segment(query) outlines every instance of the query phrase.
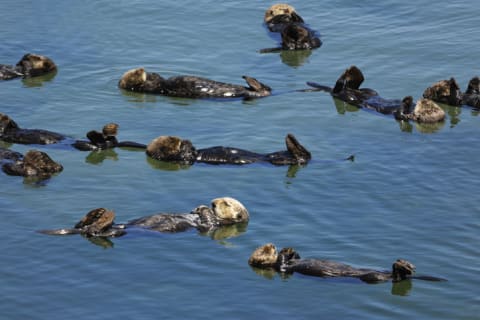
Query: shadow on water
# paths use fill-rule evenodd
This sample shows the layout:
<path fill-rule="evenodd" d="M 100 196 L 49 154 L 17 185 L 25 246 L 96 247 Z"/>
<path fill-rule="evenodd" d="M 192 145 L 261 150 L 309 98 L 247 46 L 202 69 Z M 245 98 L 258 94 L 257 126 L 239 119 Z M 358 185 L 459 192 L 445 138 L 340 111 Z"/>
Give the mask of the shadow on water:
<path fill-rule="evenodd" d="M 273 268 L 259 268 L 250 266 L 251 270 L 255 272 L 256 274 L 269 280 L 274 280 L 276 276 L 279 276 L 281 280 L 286 281 L 293 277 L 293 273 L 278 272 Z M 391 294 L 399 296 L 408 296 L 413 288 L 412 280 L 408 279 L 403 281 L 395 282 L 391 282 Z M 312 277 L 305 275 L 298 274 L 297 276 L 311 279 L 311 281 L 333 281 L 341 283 L 357 284 L 370 285 L 377 285 L 375 284 L 367 284 L 360 280 L 359 279 L 343 277 L 336 278 L 324 277 Z"/>
<path fill-rule="evenodd" d="M 202 232 L 197 232 L 201 236 L 208 237 L 220 244 L 224 246 L 232 246 L 226 239 L 237 237 L 247 232 L 248 222 L 218 227 Z M 121 238 L 142 237 L 157 237 L 173 236 L 173 234 L 159 232 L 146 229 L 144 228 L 132 227 L 128 229 L 128 233 Z M 82 235 L 81 236 L 93 244 L 106 249 L 110 248 L 114 248 L 114 238 Z M 187 231 L 188 232 L 194 233 L 194 229 Z"/>
<path fill-rule="evenodd" d="M 22 79 L 22 82 L 25 87 L 33 88 L 36 87 L 40 87 L 44 85 L 44 83 L 52 81 L 55 77 L 58 71 L 56 70 L 54 71 L 44 75 L 33 77 L 26 78 Z"/>

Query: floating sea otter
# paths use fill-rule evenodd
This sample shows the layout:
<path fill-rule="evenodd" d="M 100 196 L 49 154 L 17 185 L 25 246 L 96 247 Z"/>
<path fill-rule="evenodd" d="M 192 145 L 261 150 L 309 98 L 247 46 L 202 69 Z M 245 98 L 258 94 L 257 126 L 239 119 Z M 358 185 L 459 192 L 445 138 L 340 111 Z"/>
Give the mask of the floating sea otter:
<path fill-rule="evenodd" d="M 287 4 L 275 4 L 266 10 L 264 18 L 265 24 L 271 32 L 279 32 L 281 36 L 281 47 L 264 49 L 260 50 L 261 53 L 274 52 L 282 50 L 297 50 L 312 49 L 320 47 L 322 43 L 312 30 L 305 25 L 303 19 L 298 15 L 293 7 Z"/>
<path fill-rule="evenodd" d="M 375 90 L 368 88 L 359 88 L 364 81 L 364 77 L 360 69 L 355 66 L 351 66 L 339 77 L 333 88 L 312 82 L 307 82 L 307 84 L 317 89 L 316 90 L 329 92 L 332 96 L 350 104 L 362 108 L 371 109 L 383 114 L 393 114 L 397 120 L 411 120 L 424 123 L 431 123 L 443 121 L 445 118 L 445 113 L 443 109 L 430 100 L 424 99 L 419 100 L 412 111 L 413 99 L 410 95 L 401 100 L 395 99 L 387 99 L 380 97 Z"/>
<path fill-rule="evenodd" d="M 236 148 L 219 146 L 197 150 L 190 141 L 173 136 L 161 136 L 153 140 L 147 147 L 146 151 L 147 155 L 157 160 L 188 164 L 192 164 L 195 162 L 202 162 L 212 164 L 248 164 L 256 162 L 269 162 L 275 165 L 289 165 L 294 164 L 303 165 L 308 163 L 311 158 L 310 152 L 300 144 L 292 134 L 288 134 L 285 139 L 287 150 L 275 152 L 267 154 L 261 154 Z"/>
<path fill-rule="evenodd" d="M 21 153 L 2 148 L 0 148 L 0 163 L 3 163 L 2 169 L 6 174 L 10 175 L 28 177 L 32 177 L 40 179 L 48 179 L 53 175 L 62 171 L 63 169 L 62 165 L 52 160 L 46 153 L 36 150 L 29 150 L 24 157 Z"/>
<path fill-rule="evenodd" d="M 33 77 L 43 75 L 57 70 L 55 63 L 49 58 L 44 56 L 29 53 L 24 55 L 20 61 L 14 66 L 10 65 L 6 65 L 0 64 L 0 80 L 9 80 L 14 78 L 23 77 Z"/>
<path fill-rule="evenodd" d="M 255 79 L 247 76 L 243 76 L 249 87 L 239 85 L 220 82 L 196 76 L 177 76 L 166 79 L 156 73 L 146 72 L 144 68 L 136 68 L 128 71 L 123 75 L 118 84 L 120 88 L 131 91 L 158 94 L 175 97 L 194 98 L 256 98 L 263 97 L 271 95 L 271 88 Z"/>
<path fill-rule="evenodd" d="M 414 276 L 415 270 L 415 266 L 411 263 L 405 260 L 401 259 L 396 260 L 392 266 L 392 271 L 379 271 L 370 269 L 356 268 L 346 264 L 327 260 L 309 259 L 301 259 L 298 253 L 293 248 L 283 248 L 278 254 L 276 248 L 273 244 L 269 243 L 258 248 L 253 252 L 248 261 L 251 266 L 264 269 L 267 268 L 273 269 L 278 272 L 290 274 L 295 272 L 307 275 L 321 277 L 354 277 L 368 283 L 375 283 L 389 281 L 397 282 L 408 279 L 416 279 L 432 281 L 447 281 L 444 279 L 428 276 Z"/>
<path fill-rule="evenodd" d="M 455 106 L 467 105 L 476 108 L 480 108 L 480 81 L 479 77 L 475 77 L 470 80 L 467 89 L 465 93 L 462 93 L 455 79 L 453 77 L 448 80 L 442 80 L 434 84 L 426 89 L 423 94 L 423 97 L 433 100 L 437 102 Z"/>
<path fill-rule="evenodd" d="M 79 234 L 89 237 L 118 237 L 126 234 L 128 229 L 136 227 L 154 231 L 171 233 L 185 231 L 189 229 L 194 228 L 202 232 L 210 231 L 222 227 L 237 224 L 247 224 L 249 219 L 249 214 L 247 210 L 238 200 L 228 197 L 212 199 L 211 208 L 204 205 L 201 205 L 193 209 L 190 213 L 178 214 L 161 213 L 132 220 L 124 224 L 114 224 L 115 215 L 113 211 L 103 208 L 94 209 L 85 215 L 73 228 L 50 230 L 42 230 L 38 232 L 51 235 L 62 235 Z"/>
<path fill-rule="evenodd" d="M 62 134 L 42 129 L 24 129 L 19 127 L 16 122 L 7 115 L 0 113 L 0 140 L 11 143 L 24 144 L 38 144 L 43 145 L 63 143 L 71 145 L 77 149 L 85 151 L 102 150 L 117 147 L 125 147 L 144 148 L 147 146 L 130 141 L 118 142 L 115 136 L 117 135 L 119 125 L 112 123 L 105 125 L 101 133 L 97 131 L 90 131 L 86 134 L 89 141 L 79 140 L 74 140 Z"/>

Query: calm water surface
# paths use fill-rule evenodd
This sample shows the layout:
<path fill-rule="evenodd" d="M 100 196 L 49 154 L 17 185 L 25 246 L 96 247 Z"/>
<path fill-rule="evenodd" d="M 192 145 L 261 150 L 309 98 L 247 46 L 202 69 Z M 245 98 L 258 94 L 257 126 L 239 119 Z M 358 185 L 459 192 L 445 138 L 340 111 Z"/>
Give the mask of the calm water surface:
<path fill-rule="evenodd" d="M 476 319 L 480 311 L 479 270 L 480 214 L 479 205 L 479 112 L 470 108 L 446 108 L 448 121 L 434 128 L 418 127 L 402 128 L 395 120 L 334 102 L 327 94 L 292 92 L 306 87 L 306 80 L 330 85 L 352 63 L 363 69 L 366 87 L 373 87 L 386 98 L 419 97 L 431 83 L 454 76 L 464 90 L 469 79 L 478 74 L 479 10 L 468 1 L 418 1 L 414 3 L 390 1 L 290 2 L 302 16 L 322 36 L 323 46 L 312 52 L 258 54 L 259 49 L 275 46 L 276 39 L 268 34 L 262 24 L 264 10 L 273 3 L 254 1 L 246 4 L 236 1 L 179 1 L 167 3 L 152 1 L 39 1 L 2 1 L 0 63 L 15 64 L 26 51 L 50 56 L 60 68 L 54 77 L 0 82 L 0 112 L 10 115 L 21 127 L 49 129 L 82 139 L 86 132 L 113 121 L 120 125 L 120 139 L 147 143 L 158 135 L 175 135 L 190 139 L 199 148 L 223 144 L 265 153 L 284 149 L 284 135 L 291 131 L 313 154 L 313 162 L 300 169 L 257 164 L 243 167 L 196 165 L 183 169 L 148 160 L 143 152 L 119 150 L 90 154 L 61 147 L 9 145 L 11 149 L 22 152 L 36 147 L 64 165 L 64 171 L 41 186 L 1 173 L 0 196 L 1 216 L 0 319 L 50 319 L 54 317 L 93 319 L 223 318 L 250 319 L 261 314 L 267 318 L 380 319 Z M 114 241 L 111 249 L 96 245 L 79 236 L 56 237 L 39 234 L 35 230 L 71 226 L 92 208 L 105 207 L 115 210 L 118 222 L 157 212 L 186 212 L 219 196 L 235 196 L 250 210 L 251 221 L 245 230 L 223 230 L 223 234 L 201 235 L 194 231 L 172 235 L 136 231 Z M 367 285 L 351 279 L 323 279 L 294 275 L 286 280 L 274 274 L 258 274 L 247 265 L 248 257 L 256 247 L 268 242 L 296 248 L 302 256 L 331 259 L 362 267 L 386 269 L 400 256 L 415 263 L 418 273 L 448 278 L 442 283 L 415 281 L 393 286 L 389 283 Z M 241 74 L 253 76 L 274 88 L 275 96 L 253 101 L 200 101 L 121 92 L 116 83 L 125 70 L 141 66 L 168 76 L 191 74 L 242 84 Z M 355 153 L 355 162 L 336 161 Z"/>

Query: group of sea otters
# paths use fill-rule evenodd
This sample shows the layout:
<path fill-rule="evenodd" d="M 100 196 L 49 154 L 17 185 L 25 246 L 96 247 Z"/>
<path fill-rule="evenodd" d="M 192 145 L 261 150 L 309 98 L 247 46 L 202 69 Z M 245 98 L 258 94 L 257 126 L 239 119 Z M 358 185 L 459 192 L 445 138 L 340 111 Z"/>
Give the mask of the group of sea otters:
<path fill-rule="evenodd" d="M 23 129 L 7 115 L 0 113 L 0 141 L 15 144 L 31 144 L 36 145 L 63 144 L 82 151 L 93 151 L 121 147 L 143 149 L 149 157 L 161 161 L 185 164 L 200 162 L 212 164 L 248 164 L 256 162 L 268 162 L 275 165 L 305 165 L 311 160 L 311 153 L 290 133 L 285 138 L 286 150 L 263 154 L 231 147 L 218 146 L 200 149 L 195 148 L 191 141 L 174 136 L 161 136 L 152 140 L 148 145 L 130 141 L 117 141 L 118 125 L 113 123 L 105 125 L 101 132 L 93 130 L 86 134 L 88 140 L 75 140 L 63 134 L 41 129 Z M 335 98 L 357 107 L 371 109 L 379 113 L 391 115 L 399 121 L 412 121 L 424 123 L 444 122 L 445 112 L 436 102 L 455 106 L 468 105 L 480 109 L 480 82 L 478 76 L 471 79 L 465 92 L 461 91 L 454 78 L 437 82 L 425 90 L 423 97 L 415 103 L 411 96 L 398 100 L 381 98 L 375 90 L 360 87 L 364 79 L 362 72 L 355 66 L 351 66 L 342 73 L 333 88 L 312 82 L 306 83 L 313 88 L 300 91 L 326 91 Z M 162 232 L 178 232 L 196 228 L 200 232 L 210 232 L 224 227 L 248 224 L 249 214 L 246 208 L 236 199 L 225 197 L 212 200 L 211 206 L 200 205 L 189 213 L 179 214 L 162 213 L 135 219 L 123 224 L 114 223 L 115 213 L 102 207 L 92 210 L 71 228 L 39 231 L 46 234 L 57 235 L 79 234 L 92 240 L 119 237 L 136 228 Z M 382 271 L 358 268 L 332 261 L 315 259 L 304 259 L 292 248 L 284 248 L 279 251 L 270 243 L 255 249 L 247 262 L 254 268 L 273 270 L 284 275 L 295 273 L 321 277 L 354 277 L 368 283 L 389 281 L 396 282 L 413 278 L 434 281 L 443 281 L 444 279 L 428 276 L 415 276 L 415 265 L 401 258 L 394 262 L 391 269 Z M 143 67 L 127 71 L 120 79 L 118 85 L 123 90 L 188 98 L 241 98 L 248 99 L 270 96 L 272 88 L 251 77 L 243 76 L 248 86 L 220 82 L 195 76 L 178 76 L 165 79 L 156 73 L 148 72 Z M 281 34 L 281 47 L 264 49 L 260 52 L 273 52 L 283 50 L 310 50 L 320 47 L 322 43 L 316 33 L 308 27 L 293 7 L 287 4 L 275 4 L 266 11 L 264 22 L 270 32 Z M 5 174 L 46 179 L 63 170 L 63 166 L 54 161 L 43 151 L 31 150 L 24 154 L 0 147 L 0 163 Z M 15 65 L 0 65 L 0 80 L 38 76 L 57 71 L 55 63 L 46 56 L 27 54 Z"/>

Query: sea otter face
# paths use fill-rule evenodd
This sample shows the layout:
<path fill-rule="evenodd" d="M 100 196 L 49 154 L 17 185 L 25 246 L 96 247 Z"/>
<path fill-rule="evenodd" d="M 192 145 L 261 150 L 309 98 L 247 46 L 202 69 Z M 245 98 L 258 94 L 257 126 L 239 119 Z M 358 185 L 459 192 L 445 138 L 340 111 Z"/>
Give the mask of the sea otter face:
<path fill-rule="evenodd" d="M 37 76 L 45 74 L 52 71 L 56 70 L 56 65 L 52 60 L 47 57 L 39 55 L 33 54 L 27 54 L 22 57 L 22 59 L 17 63 L 17 67 L 21 67 L 22 71 L 25 76 Z"/>
<path fill-rule="evenodd" d="M 0 113 L 0 134 L 6 133 L 7 132 L 11 129 L 18 129 L 18 125 L 7 115 Z"/>
<path fill-rule="evenodd" d="M 268 8 L 265 13 L 264 20 L 265 23 L 269 23 L 275 16 L 283 15 L 287 15 L 289 16 L 293 14 L 291 13 L 295 13 L 295 8 L 287 4 L 275 4 Z"/>
<path fill-rule="evenodd" d="M 122 77 L 119 82 L 119 87 L 123 89 L 130 90 L 134 90 L 145 83 L 147 79 L 147 73 L 146 73 L 144 68 L 135 68 L 137 69 L 132 69 L 124 73 Z"/>
<path fill-rule="evenodd" d="M 258 248 L 253 252 L 248 261 L 249 265 L 257 267 L 272 267 L 276 264 L 278 256 L 276 248 L 271 242 L 267 244 L 262 246 Z"/>
<path fill-rule="evenodd" d="M 103 127 L 102 132 L 104 136 L 116 136 L 118 132 L 118 129 L 119 125 L 114 123 L 111 123 L 107 124 Z"/>
<path fill-rule="evenodd" d="M 241 222 L 245 222 L 249 220 L 249 214 L 247 210 L 238 200 L 228 197 L 223 197 L 212 200 L 211 206 L 214 212 L 215 216 L 219 219 L 222 224 L 228 224 Z"/>
<path fill-rule="evenodd" d="M 152 141 L 147 147 L 146 153 L 151 157 L 157 160 L 192 164 L 195 159 L 196 151 L 192 144 L 189 140 L 184 140 L 178 137 L 172 136 L 160 136 Z"/>
<path fill-rule="evenodd" d="M 443 121 L 445 118 L 445 111 L 433 101 L 429 99 L 421 99 L 417 101 L 417 102 L 413 112 L 415 120 L 422 123 L 433 123 Z"/>

